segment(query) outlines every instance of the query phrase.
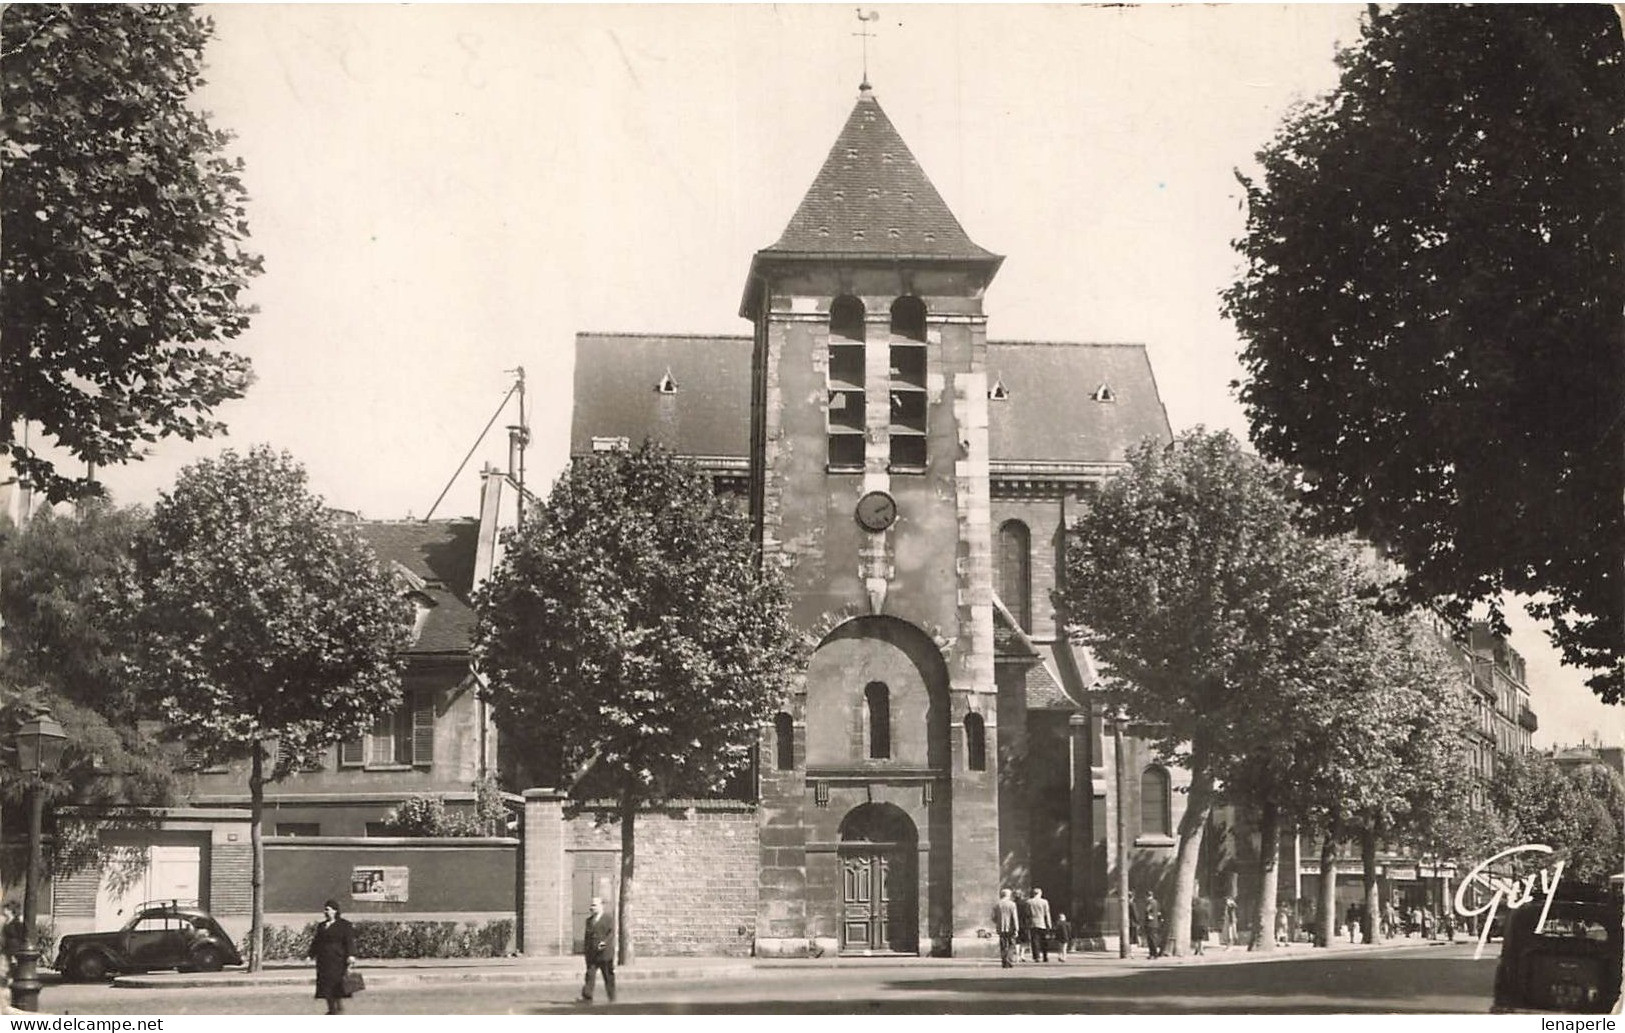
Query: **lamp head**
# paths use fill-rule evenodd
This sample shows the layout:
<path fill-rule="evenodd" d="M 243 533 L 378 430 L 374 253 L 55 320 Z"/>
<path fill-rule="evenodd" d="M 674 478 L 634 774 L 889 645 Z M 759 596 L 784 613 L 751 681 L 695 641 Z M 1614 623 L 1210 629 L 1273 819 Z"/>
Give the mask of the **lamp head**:
<path fill-rule="evenodd" d="M 66 745 L 67 735 L 62 725 L 53 718 L 48 709 L 42 709 L 20 726 L 16 734 L 19 768 L 22 772 L 34 774 L 46 774 L 54 771 L 59 764 Z"/>

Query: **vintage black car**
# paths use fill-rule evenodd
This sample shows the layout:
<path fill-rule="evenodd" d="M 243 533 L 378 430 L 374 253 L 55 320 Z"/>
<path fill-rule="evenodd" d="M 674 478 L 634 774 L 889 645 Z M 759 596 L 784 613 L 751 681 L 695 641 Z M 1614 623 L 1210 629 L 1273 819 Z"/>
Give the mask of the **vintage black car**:
<path fill-rule="evenodd" d="M 138 906 L 134 916 L 118 931 L 67 935 L 58 944 L 54 967 L 70 980 L 97 981 L 111 974 L 173 968 L 185 971 L 219 971 L 224 965 L 242 965 L 242 960 L 230 937 L 207 912 L 181 901 L 151 901 Z"/>
<path fill-rule="evenodd" d="M 1618 894 L 1579 886 L 1559 887 L 1543 923 L 1536 929 L 1545 900 L 1542 894 L 1509 914 L 1495 978 L 1493 1012 L 1528 1010 L 1546 1012 L 1611 1013 L 1621 993 L 1622 934 L 1622 903 Z"/>

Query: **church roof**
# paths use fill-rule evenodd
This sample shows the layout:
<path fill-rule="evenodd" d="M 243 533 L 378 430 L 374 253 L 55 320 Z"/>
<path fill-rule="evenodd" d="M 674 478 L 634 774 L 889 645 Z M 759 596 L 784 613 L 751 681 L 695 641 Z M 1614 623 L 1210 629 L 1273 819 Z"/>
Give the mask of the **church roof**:
<path fill-rule="evenodd" d="M 689 457 L 748 458 L 752 339 L 742 336 L 581 333 L 577 334 L 571 455 L 593 452 L 595 439 L 625 438 L 634 447 L 649 437 Z M 1144 346 L 1136 344 L 1071 344 L 1047 342 L 989 342 L 987 360 L 988 386 L 997 397 L 988 400 L 990 456 L 995 463 L 1110 463 L 1122 461 L 1128 448 L 1148 436 L 1167 441 L 1172 434 Z"/>
<path fill-rule="evenodd" d="M 578 333 L 574 379 L 571 455 L 592 453 L 595 440 L 624 438 L 632 448 L 649 438 L 687 456 L 746 458 L 750 439 L 750 389 L 752 342 L 749 337 L 685 335 Z"/>
<path fill-rule="evenodd" d="M 971 241 L 892 124 L 872 92 L 865 86 L 816 178 L 778 241 L 758 254 L 783 256 L 915 258 L 994 260 L 998 257 Z"/>
<path fill-rule="evenodd" d="M 1102 462 L 1122 460 L 1127 450 L 1147 437 L 1170 440 L 1170 424 L 1143 344 L 1087 344 L 1048 342 L 989 342 L 986 367 L 990 394 L 988 409 L 990 456 L 995 460 L 1038 462 Z"/>
<path fill-rule="evenodd" d="M 410 654 L 467 653 L 476 621 L 469 597 L 473 579 L 478 528 L 476 519 L 433 521 L 360 521 L 358 530 L 386 567 L 397 563 L 406 573 L 414 591 L 428 599 L 429 607 L 417 639 L 406 652 Z"/>

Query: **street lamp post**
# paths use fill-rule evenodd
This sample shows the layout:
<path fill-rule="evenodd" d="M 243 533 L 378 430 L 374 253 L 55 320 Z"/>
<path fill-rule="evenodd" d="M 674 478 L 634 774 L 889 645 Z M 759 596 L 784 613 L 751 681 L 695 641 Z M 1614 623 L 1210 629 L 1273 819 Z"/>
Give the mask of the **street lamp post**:
<path fill-rule="evenodd" d="M 16 740 L 19 769 L 30 777 L 29 851 L 24 898 L 24 944 L 17 954 L 15 977 L 12 982 L 12 1003 L 15 1008 L 37 1012 L 41 984 L 38 978 L 38 958 L 36 925 L 39 886 L 42 880 L 41 851 L 44 776 L 54 771 L 62 756 L 67 737 L 61 725 L 45 710 L 41 710 L 18 730 Z"/>

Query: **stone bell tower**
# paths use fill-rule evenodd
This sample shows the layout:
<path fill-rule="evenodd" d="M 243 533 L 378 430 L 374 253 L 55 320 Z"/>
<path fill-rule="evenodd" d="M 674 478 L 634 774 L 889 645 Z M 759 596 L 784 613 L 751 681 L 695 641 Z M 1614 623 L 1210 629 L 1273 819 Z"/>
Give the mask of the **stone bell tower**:
<path fill-rule="evenodd" d="M 740 310 L 754 326 L 749 506 L 766 561 L 786 565 L 793 586 L 796 621 L 820 645 L 764 743 L 758 951 L 768 954 L 823 948 L 849 954 L 978 953 L 1000 876 L 989 478 L 987 342 L 983 295 L 1003 259 L 973 243 L 918 164 L 866 83 L 824 164 L 779 240 L 754 255 Z"/>

